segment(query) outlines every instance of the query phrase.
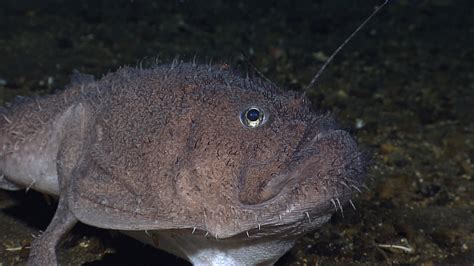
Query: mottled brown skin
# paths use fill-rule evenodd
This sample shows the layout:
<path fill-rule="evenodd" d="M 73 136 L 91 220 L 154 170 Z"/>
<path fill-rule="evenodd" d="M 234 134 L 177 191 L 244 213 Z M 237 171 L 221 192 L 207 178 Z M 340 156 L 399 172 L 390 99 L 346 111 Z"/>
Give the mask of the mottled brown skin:
<path fill-rule="evenodd" d="M 283 91 L 266 82 L 241 78 L 222 66 L 212 66 L 188 64 L 159 65 L 149 69 L 123 68 L 96 81 L 81 76 L 64 91 L 44 98 L 30 99 L 3 110 L 0 119 L 0 172 L 5 173 L 4 187 L 17 185 L 59 195 L 59 208 L 47 231 L 33 244 L 30 265 L 56 262 L 54 249 L 59 239 L 78 221 L 102 228 L 124 230 L 169 230 L 199 237 L 248 242 L 269 239 L 293 239 L 320 226 L 359 189 L 366 169 L 366 161 L 351 136 L 339 128 L 330 116 L 313 111 L 307 99 L 298 93 Z M 45 148 L 47 154 L 51 154 L 59 181 L 57 191 L 18 180 L 14 169 L 20 157 L 24 158 L 31 148 L 38 149 L 44 139 L 52 139 L 58 148 Z M 264 111 L 266 121 L 260 126 L 252 129 L 242 124 L 241 113 L 250 107 L 257 107 Z"/>

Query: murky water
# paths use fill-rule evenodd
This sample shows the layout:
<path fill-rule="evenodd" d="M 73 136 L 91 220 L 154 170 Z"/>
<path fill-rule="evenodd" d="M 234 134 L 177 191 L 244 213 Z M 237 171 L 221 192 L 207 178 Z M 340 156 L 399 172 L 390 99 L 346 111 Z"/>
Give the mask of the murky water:
<path fill-rule="evenodd" d="M 345 49 L 330 66 L 317 86 L 309 94 L 316 108 L 332 111 L 346 128 L 351 128 L 361 144 L 374 154 L 374 163 L 368 188 L 355 200 L 357 209 L 345 208 L 344 217 L 337 213 L 329 223 L 315 233 L 307 235 L 280 261 L 278 265 L 312 265 L 326 263 L 451 263 L 467 264 L 474 262 L 474 63 L 474 5 L 468 0 L 460 1 L 439 0 L 435 1 L 395 1 L 384 9 Z M 129 1 L 1 0 L 0 5 L 0 105 L 19 95 L 45 94 L 64 87 L 73 69 L 99 76 L 124 64 L 135 65 L 157 58 L 167 63 L 176 56 L 188 61 L 195 57 L 201 62 L 223 62 L 252 73 L 254 67 L 281 87 L 298 90 L 305 86 L 326 58 L 380 1 L 248 1 L 207 1 L 203 4 L 196 1 Z M 187 264 L 182 260 L 150 248 L 119 234 L 82 225 L 75 228 L 60 248 L 60 258 L 66 264 L 111 265 Z M 0 192 L 0 265 L 25 264 L 32 236 L 45 229 L 54 212 L 55 200 L 34 192 Z"/>

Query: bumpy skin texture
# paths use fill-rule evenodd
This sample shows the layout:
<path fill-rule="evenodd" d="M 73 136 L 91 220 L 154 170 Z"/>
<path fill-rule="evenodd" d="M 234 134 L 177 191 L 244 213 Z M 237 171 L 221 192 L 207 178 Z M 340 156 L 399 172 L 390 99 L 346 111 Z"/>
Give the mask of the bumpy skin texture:
<path fill-rule="evenodd" d="M 19 169 L 26 164 L 15 164 L 15 156 L 28 154 L 29 147 L 45 146 L 45 138 L 57 144 L 57 148 L 44 148 L 58 160 L 54 162 L 59 180 L 57 192 L 69 214 L 82 222 L 99 227 L 123 230 L 178 230 L 213 238 L 249 241 L 268 238 L 275 239 L 294 238 L 321 225 L 359 189 L 366 169 L 366 161 L 352 137 L 338 127 L 330 116 L 312 111 L 306 98 L 293 92 L 286 92 L 260 80 L 243 79 L 223 66 L 209 66 L 189 64 L 159 65 L 149 69 L 123 68 L 96 81 L 82 75 L 64 91 L 42 99 L 30 99 L 1 111 L 4 119 L 0 119 L 0 170 L 7 174 L 6 179 L 19 186 L 35 186 L 10 175 L 22 175 L 11 169 L 18 165 Z M 241 113 L 251 107 L 257 107 L 264 112 L 265 121 L 260 127 L 250 128 L 242 124 Z M 38 185 L 36 189 L 56 194 L 54 189 Z M 51 166 L 40 174 L 52 172 Z"/>

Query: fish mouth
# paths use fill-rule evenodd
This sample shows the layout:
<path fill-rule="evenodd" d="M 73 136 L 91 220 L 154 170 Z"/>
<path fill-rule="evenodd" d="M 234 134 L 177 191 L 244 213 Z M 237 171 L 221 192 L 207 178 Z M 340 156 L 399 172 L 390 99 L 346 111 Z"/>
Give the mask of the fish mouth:
<path fill-rule="evenodd" d="M 273 235 L 293 235 L 310 231 L 320 226 L 328 220 L 335 211 L 343 211 L 343 205 L 349 201 L 351 197 L 362 185 L 368 162 L 364 153 L 360 152 L 356 142 L 347 131 L 336 129 L 330 129 L 307 138 L 301 149 L 294 153 L 285 170 L 273 176 L 262 188 L 259 192 L 261 201 L 253 204 L 249 204 L 245 202 L 236 202 L 236 208 L 241 215 L 237 215 L 241 218 L 231 222 L 232 225 L 215 221 L 208 224 L 208 231 L 217 234 L 223 238 L 241 235 L 245 237 L 251 236 L 255 237 Z"/>

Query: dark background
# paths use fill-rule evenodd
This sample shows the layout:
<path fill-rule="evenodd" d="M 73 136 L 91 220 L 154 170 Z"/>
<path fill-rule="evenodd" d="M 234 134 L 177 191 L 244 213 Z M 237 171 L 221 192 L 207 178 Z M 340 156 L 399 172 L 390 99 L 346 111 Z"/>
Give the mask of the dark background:
<path fill-rule="evenodd" d="M 363 29 L 336 58 L 309 94 L 315 109 L 332 111 L 343 125 L 354 133 L 363 147 L 374 153 L 374 163 L 366 191 L 356 198 L 356 212 L 346 206 L 344 218 L 338 213 L 323 228 L 302 238 L 295 247 L 279 261 L 279 265 L 313 265 L 321 263 L 471 263 L 474 259 L 474 111 L 474 4 L 469 0 L 408 1 L 393 1 Z M 166 63 L 177 57 L 186 61 L 196 57 L 199 63 L 227 63 L 245 74 L 255 75 L 254 68 L 285 89 L 302 90 L 327 57 L 382 1 L 216 1 L 153 1 L 91 0 L 87 1 L 45 0 L 1 0 L 0 5 L 0 106 L 11 100 L 17 95 L 46 94 L 63 87 L 74 69 L 99 76 L 125 65 L 146 65 L 155 60 Z M 180 260 L 116 233 L 81 225 L 76 227 L 60 248 L 60 259 L 64 264 L 108 265 L 144 265 L 187 264 Z M 54 212 L 55 204 L 53 199 L 34 192 L 0 192 L 0 261 L 7 265 L 25 264 L 32 235 L 45 229 Z M 388 244 L 406 247 L 410 252 L 382 246 Z"/>

